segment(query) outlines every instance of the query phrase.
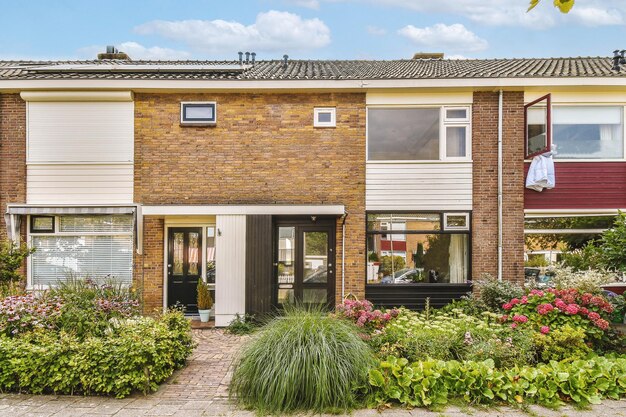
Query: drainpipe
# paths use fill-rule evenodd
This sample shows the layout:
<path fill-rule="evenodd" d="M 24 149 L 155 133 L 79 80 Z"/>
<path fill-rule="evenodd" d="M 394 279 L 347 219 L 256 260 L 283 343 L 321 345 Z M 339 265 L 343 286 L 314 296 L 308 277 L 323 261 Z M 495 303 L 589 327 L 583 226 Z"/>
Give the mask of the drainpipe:
<path fill-rule="evenodd" d="M 498 267 L 497 275 L 498 281 L 502 281 L 503 276 L 503 91 L 499 89 L 498 116 L 498 163 L 497 174 L 498 188 L 497 192 L 498 204 Z"/>
<path fill-rule="evenodd" d="M 345 297 L 345 235 L 346 229 L 345 224 L 348 213 L 345 211 L 342 217 L 342 258 L 341 262 L 342 262 L 341 268 L 342 274 L 341 281 L 342 279 L 341 289 L 341 293 L 342 301 Z"/>

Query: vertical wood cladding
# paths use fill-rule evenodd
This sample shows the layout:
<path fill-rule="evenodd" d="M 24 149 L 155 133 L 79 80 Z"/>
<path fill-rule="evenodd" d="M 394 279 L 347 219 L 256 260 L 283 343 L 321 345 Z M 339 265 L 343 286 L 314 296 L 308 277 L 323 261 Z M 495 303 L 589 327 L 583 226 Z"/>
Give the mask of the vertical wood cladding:
<path fill-rule="evenodd" d="M 268 215 L 252 215 L 247 217 L 246 234 L 246 286 L 245 290 L 246 312 L 257 315 L 270 312 L 272 308 L 273 285 L 274 281 L 273 252 L 273 246 L 272 237 L 273 233 L 272 222 L 272 216 Z"/>
<path fill-rule="evenodd" d="M 556 188 L 539 192 L 528 189 L 524 189 L 524 204 L 526 209 L 622 209 L 626 207 L 626 163 L 622 162 L 557 162 L 555 164 Z M 524 172 L 526 176 L 530 163 L 526 163 Z"/>
<path fill-rule="evenodd" d="M 499 98 L 497 92 L 475 92 L 472 115 L 473 119 L 472 149 L 473 161 L 473 199 L 472 278 L 477 279 L 485 273 L 497 276 L 498 218 L 498 186 L 497 182 L 498 154 L 498 104 Z M 503 98 L 503 279 L 523 283 L 524 275 L 523 264 L 524 242 L 523 230 L 524 208 L 524 105 L 522 92 L 505 92 Z"/>
<path fill-rule="evenodd" d="M 176 93 L 168 94 L 136 93 L 135 98 L 135 149 L 134 202 L 148 204 L 343 204 L 349 213 L 346 223 L 346 292 L 364 297 L 365 274 L 365 93 L 202 93 Z M 217 101 L 217 125 L 213 127 L 180 127 L 180 101 Z M 336 107 L 336 128 L 313 128 L 313 107 Z M 341 221 L 337 221 L 337 261 L 340 266 L 341 254 Z M 162 274 L 145 275 L 145 283 L 162 281 Z M 336 292 L 341 292 L 341 267 L 336 270 Z"/>

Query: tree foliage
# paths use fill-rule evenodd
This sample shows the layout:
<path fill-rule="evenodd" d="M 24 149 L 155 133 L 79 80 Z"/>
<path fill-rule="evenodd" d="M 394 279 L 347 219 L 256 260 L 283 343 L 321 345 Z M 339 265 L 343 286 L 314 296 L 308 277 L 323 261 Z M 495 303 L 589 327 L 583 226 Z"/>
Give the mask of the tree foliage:
<path fill-rule="evenodd" d="M 553 0 L 553 3 L 555 7 L 559 9 L 562 13 L 568 13 L 572 8 L 574 6 L 575 0 Z M 539 4 L 541 0 L 530 0 L 530 5 L 528 9 L 528 11 L 532 10 L 534 8 Z"/>
<path fill-rule="evenodd" d="M 19 281 L 21 277 L 19 270 L 25 260 L 30 254 L 34 252 L 34 249 L 30 249 L 26 244 L 16 245 L 12 242 L 8 240 L 0 241 L 0 283 L 6 283 Z"/>

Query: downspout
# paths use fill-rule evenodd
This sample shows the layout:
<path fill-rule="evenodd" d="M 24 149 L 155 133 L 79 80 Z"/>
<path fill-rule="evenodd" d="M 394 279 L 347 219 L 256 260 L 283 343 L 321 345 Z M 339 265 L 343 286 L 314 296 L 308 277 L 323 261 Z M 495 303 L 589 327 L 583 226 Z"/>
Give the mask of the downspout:
<path fill-rule="evenodd" d="M 503 276 L 503 92 L 500 88 L 499 92 L 498 111 L 498 156 L 497 179 L 498 183 L 497 187 L 498 209 L 498 252 L 497 254 L 498 258 L 497 275 L 498 281 L 502 281 Z"/>
<path fill-rule="evenodd" d="M 345 235 L 346 229 L 345 225 L 346 219 L 348 215 L 347 211 L 344 211 L 342 218 L 342 258 L 341 271 L 342 275 L 341 280 L 342 281 L 341 286 L 341 293 L 342 301 L 345 297 Z"/>

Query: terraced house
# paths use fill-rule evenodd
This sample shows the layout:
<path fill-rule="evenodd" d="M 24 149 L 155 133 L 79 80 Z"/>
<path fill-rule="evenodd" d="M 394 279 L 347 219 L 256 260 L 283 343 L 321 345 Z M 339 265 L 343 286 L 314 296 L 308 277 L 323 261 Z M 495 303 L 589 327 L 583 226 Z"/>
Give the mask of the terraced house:
<path fill-rule="evenodd" d="M 626 71 L 610 58 L 449 60 L 423 55 L 416 59 L 389 61 L 313 61 L 240 59 L 230 62 L 198 61 L 133 61 L 114 54 L 98 60 L 75 62 L 0 62 L 0 197 L 3 233 L 13 241 L 25 240 L 37 249 L 25 267 L 28 288 L 44 288 L 68 276 L 114 276 L 143 290 L 146 313 L 180 303 L 195 311 L 197 280 L 208 280 L 214 291 L 216 325 L 227 325 L 236 313 L 268 311 L 290 301 L 332 304 L 350 293 L 382 305 L 422 306 L 426 297 L 439 306 L 471 290 L 471 280 L 487 273 L 512 281 L 523 281 L 525 260 L 558 258 L 561 240 L 598 234 L 626 204 L 626 172 L 624 119 L 626 102 Z M 539 192 L 524 187 L 530 158 L 549 152 L 555 144 L 556 187 Z"/>

